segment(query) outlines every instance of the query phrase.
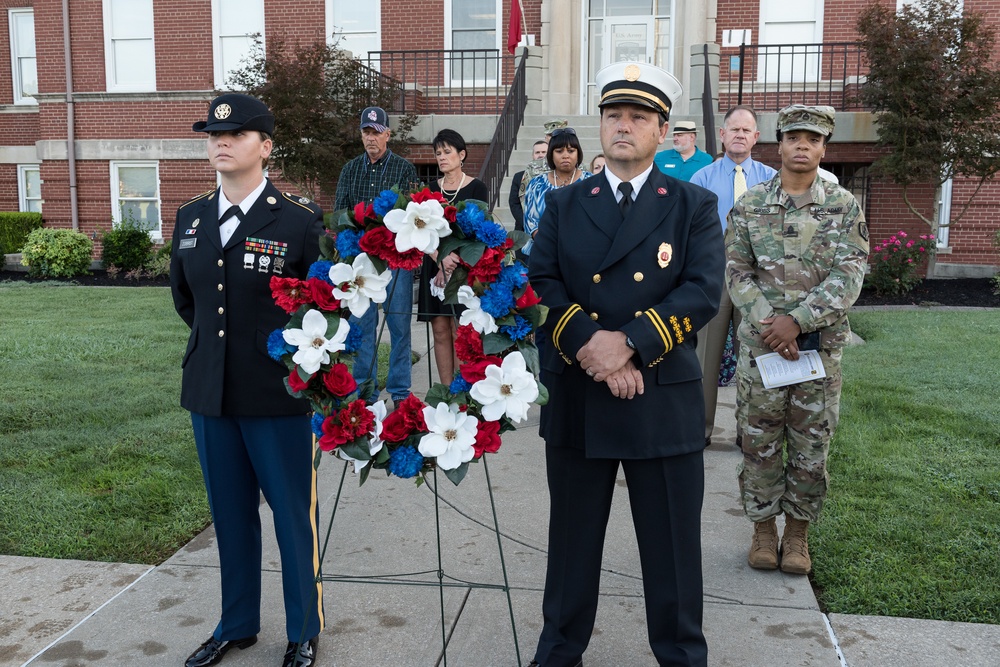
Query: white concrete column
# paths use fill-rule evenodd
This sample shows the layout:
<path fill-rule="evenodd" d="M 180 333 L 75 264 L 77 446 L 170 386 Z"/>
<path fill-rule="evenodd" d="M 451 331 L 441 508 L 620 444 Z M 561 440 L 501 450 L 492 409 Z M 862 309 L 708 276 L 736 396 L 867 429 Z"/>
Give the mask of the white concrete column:
<path fill-rule="evenodd" d="M 582 4 L 571 0 L 543 0 L 541 7 L 541 35 L 543 54 L 543 82 L 542 113 L 560 115 L 575 115 L 579 108 L 580 52 L 582 41 L 581 29 L 582 21 Z"/>

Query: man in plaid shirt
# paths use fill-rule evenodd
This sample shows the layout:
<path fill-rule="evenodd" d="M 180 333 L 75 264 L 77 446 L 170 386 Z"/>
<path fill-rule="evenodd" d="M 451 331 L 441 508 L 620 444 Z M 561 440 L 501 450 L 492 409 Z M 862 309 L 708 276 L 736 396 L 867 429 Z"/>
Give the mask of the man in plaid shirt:
<path fill-rule="evenodd" d="M 415 167 L 411 163 L 389 150 L 387 146 L 391 133 L 386 112 L 378 107 L 368 107 L 361 114 L 361 124 L 365 153 L 353 159 L 344 166 L 338 182 L 335 201 L 335 210 L 351 208 L 361 202 L 371 203 L 384 190 L 397 186 L 406 192 L 418 184 Z M 413 296 L 413 272 L 396 268 L 387 287 L 389 296 L 383 306 L 390 335 L 391 349 L 386 389 L 396 405 L 410 394 L 411 380 L 411 323 Z M 375 376 L 377 308 L 370 308 L 362 318 L 351 318 L 350 326 L 361 326 L 362 340 L 355 360 L 353 374 L 359 384 Z M 376 378 L 376 386 L 371 401 L 377 401 L 380 393 Z"/>

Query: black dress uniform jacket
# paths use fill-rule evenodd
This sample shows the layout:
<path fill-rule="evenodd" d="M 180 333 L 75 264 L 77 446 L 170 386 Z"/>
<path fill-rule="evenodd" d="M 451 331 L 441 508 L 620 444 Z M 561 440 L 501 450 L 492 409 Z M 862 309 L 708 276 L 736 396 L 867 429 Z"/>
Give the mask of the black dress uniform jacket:
<path fill-rule="evenodd" d="M 543 327 L 549 335 L 541 355 L 542 380 L 550 392 L 550 402 L 542 409 L 540 433 L 550 446 L 582 448 L 590 458 L 643 459 L 690 453 L 704 448 L 704 412 L 700 366 L 695 354 L 696 334 L 717 312 L 721 295 L 724 260 L 722 232 L 718 223 L 716 195 L 704 189 L 664 175 L 654 167 L 623 222 L 616 198 L 604 173 L 550 192 L 530 260 L 530 282 L 550 311 Z M 606 384 L 593 381 L 578 365 L 576 353 L 600 329 L 626 332 L 636 347 L 645 387 L 644 394 L 627 401 L 614 397 Z"/>
<path fill-rule="evenodd" d="M 176 310 L 192 330 L 183 360 L 181 404 L 187 410 L 207 416 L 284 416 L 309 413 L 308 401 L 291 397 L 285 388 L 286 366 L 269 358 L 267 347 L 268 336 L 286 324 L 290 316 L 275 304 L 270 287 L 271 276 L 305 278 L 311 264 L 319 258 L 319 239 L 323 231 L 321 209 L 309 200 L 280 192 L 269 181 L 224 248 L 221 243 L 218 219 L 218 189 L 183 204 L 177 212 L 171 259 L 171 287 Z"/>

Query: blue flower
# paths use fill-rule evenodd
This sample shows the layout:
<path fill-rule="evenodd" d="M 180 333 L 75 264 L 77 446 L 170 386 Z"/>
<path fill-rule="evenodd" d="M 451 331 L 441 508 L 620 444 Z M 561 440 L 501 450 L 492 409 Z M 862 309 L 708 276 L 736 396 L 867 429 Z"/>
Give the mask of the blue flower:
<path fill-rule="evenodd" d="M 336 246 L 337 250 L 341 257 L 355 257 L 362 253 L 358 243 L 364 232 L 345 229 L 337 233 Z"/>
<path fill-rule="evenodd" d="M 306 278 L 317 278 L 326 282 L 332 284 L 329 276 L 329 272 L 334 263 L 327 260 L 318 260 L 311 265 Z"/>
<path fill-rule="evenodd" d="M 401 478 L 410 478 L 415 477 L 419 473 L 423 466 L 424 458 L 414 447 L 408 446 L 401 446 L 390 451 L 389 473 Z"/>
<path fill-rule="evenodd" d="M 503 267 L 500 274 L 497 279 L 496 284 L 505 286 L 513 291 L 524 286 L 527 282 L 527 269 L 520 261 Z"/>
<path fill-rule="evenodd" d="M 362 327 L 356 323 L 350 326 L 349 332 L 345 340 L 345 352 L 350 353 L 356 352 L 361 347 L 363 336 Z"/>
<path fill-rule="evenodd" d="M 383 190 L 373 202 L 373 208 L 376 214 L 380 216 L 383 216 L 395 207 L 398 197 L 397 193 L 390 190 Z"/>
<path fill-rule="evenodd" d="M 531 333 L 532 329 L 531 323 L 519 315 L 515 315 L 515 325 L 504 325 L 499 327 L 500 332 L 505 334 L 513 341 L 521 340 L 526 337 Z"/>
<path fill-rule="evenodd" d="M 507 233 L 502 226 L 492 221 L 484 220 L 475 228 L 475 234 L 477 238 L 491 248 L 495 248 L 504 244 L 507 238 Z"/>
<path fill-rule="evenodd" d="M 324 434 L 323 432 L 322 425 L 326 418 L 321 412 L 314 412 L 311 421 L 311 427 L 313 432 L 318 438 L 322 438 Z"/>
<path fill-rule="evenodd" d="M 515 300 L 510 289 L 498 284 L 495 284 L 480 297 L 480 309 L 496 318 L 500 318 L 506 316 L 515 305 Z"/>
<path fill-rule="evenodd" d="M 479 227 L 485 220 L 485 215 L 480 207 L 474 204 L 468 203 L 456 214 L 456 222 L 465 235 L 469 237 L 475 237 Z"/>
<path fill-rule="evenodd" d="M 283 329 L 279 328 L 272 331 L 268 338 L 267 345 L 268 354 L 275 361 L 281 362 L 284 355 L 294 351 L 295 348 L 289 348 L 283 337 Z"/>
<path fill-rule="evenodd" d="M 457 375 L 450 385 L 449 390 L 452 394 L 457 394 L 469 391 L 472 385 L 460 375 Z"/>

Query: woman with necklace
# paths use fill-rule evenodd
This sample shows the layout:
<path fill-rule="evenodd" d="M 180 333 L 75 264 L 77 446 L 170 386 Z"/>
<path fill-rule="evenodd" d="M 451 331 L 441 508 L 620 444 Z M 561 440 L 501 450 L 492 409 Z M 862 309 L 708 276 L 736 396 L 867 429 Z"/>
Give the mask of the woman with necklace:
<path fill-rule="evenodd" d="M 524 229 L 532 237 L 521 251 L 529 256 L 545 206 L 545 194 L 551 190 L 563 187 L 592 175 L 587 170 L 579 168 L 583 161 L 582 149 L 574 128 L 561 128 L 553 131 L 550 138 L 546 159 L 550 171 L 533 178 L 527 186 L 525 197 L 524 216 Z"/>
<path fill-rule="evenodd" d="M 455 371 L 458 366 L 454 345 L 457 328 L 457 317 L 464 307 L 442 303 L 442 299 L 431 294 L 431 282 L 442 291 L 459 261 L 458 255 L 453 252 L 440 260 L 436 252 L 425 256 L 423 265 L 418 298 L 418 321 L 430 322 L 434 341 L 434 355 L 440 381 L 447 385 L 453 380 Z M 454 130 L 444 129 L 432 140 L 441 177 L 429 185 L 430 191 L 441 192 L 448 206 L 467 200 L 487 201 L 489 197 L 487 186 L 481 181 L 465 174 L 463 170 L 464 161 L 467 156 L 466 143 L 460 134 Z"/>

